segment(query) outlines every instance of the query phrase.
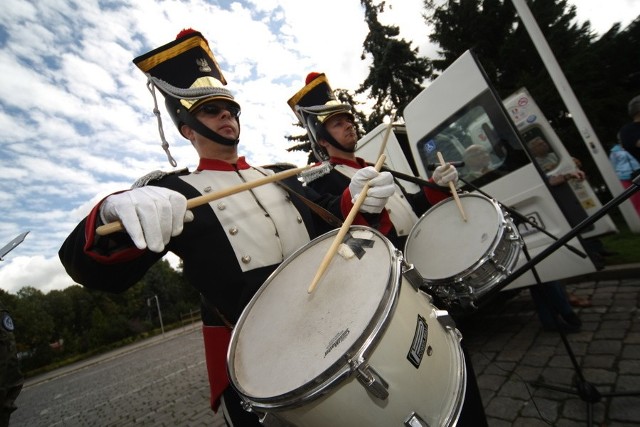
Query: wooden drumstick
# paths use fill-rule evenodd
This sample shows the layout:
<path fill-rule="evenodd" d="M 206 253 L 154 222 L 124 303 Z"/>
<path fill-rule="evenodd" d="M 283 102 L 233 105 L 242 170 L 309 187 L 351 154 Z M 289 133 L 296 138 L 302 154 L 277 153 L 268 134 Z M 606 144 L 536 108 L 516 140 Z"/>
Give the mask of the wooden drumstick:
<path fill-rule="evenodd" d="M 395 121 L 395 112 L 393 112 L 390 118 L 390 120 L 389 124 L 386 129 L 380 149 L 379 148 L 378 158 L 384 154 L 389 136 L 392 130 L 394 119 Z"/>
<path fill-rule="evenodd" d="M 368 182 L 363 188 L 340 229 L 327 253 L 321 263 L 311 284 L 308 289 L 308 293 L 312 293 L 326 270 L 330 262 L 337 251 L 360 207 L 364 201 L 367 192 L 369 188 Z M 385 151 L 389 136 L 392 130 L 393 122 L 395 118 L 395 112 L 391 115 L 389 124 L 385 132 L 381 145 L 377 162 L 374 167 L 376 171 L 380 171 L 386 158 Z"/>
<path fill-rule="evenodd" d="M 464 210 L 462 206 L 456 189 L 454 183 L 450 181 L 448 184 L 451 192 L 458 208 L 464 221 L 466 222 L 467 220 Z M 446 166 L 446 163 L 441 153 L 438 150 L 437 154 L 439 161 L 442 166 Z"/>
<path fill-rule="evenodd" d="M 221 198 L 254 188 L 265 184 L 277 181 L 296 175 L 314 165 L 308 165 L 306 166 L 292 169 L 284 171 L 255 180 L 240 184 L 212 193 L 200 196 L 187 200 L 187 209 L 191 209 L 211 202 Z M 118 220 L 107 224 L 97 227 L 96 234 L 103 236 L 116 232 L 124 230 L 122 222 Z"/>
<path fill-rule="evenodd" d="M 337 251 L 345 236 L 349 230 L 350 226 L 354 219 L 367 194 L 370 184 L 366 183 L 355 202 L 332 244 L 321 263 L 311 284 L 308 289 L 308 293 L 312 293 L 326 270 L 330 262 Z M 386 157 L 383 153 L 374 167 L 379 172 Z"/>

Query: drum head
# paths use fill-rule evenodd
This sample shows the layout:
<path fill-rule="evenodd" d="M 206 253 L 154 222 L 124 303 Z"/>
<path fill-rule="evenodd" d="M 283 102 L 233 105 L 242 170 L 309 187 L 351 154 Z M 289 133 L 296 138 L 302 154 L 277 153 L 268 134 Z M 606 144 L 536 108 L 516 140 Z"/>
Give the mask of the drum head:
<path fill-rule="evenodd" d="M 498 244 L 503 217 L 499 207 L 489 199 L 483 196 L 474 194 L 464 194 L 459 197 L 468 221 L 464 221 L 454 199 L 450 198 L 435 205 L 421 217 L 412 230 L 407 240 L 404 253 L 407 261 L 413 264 L 421 275 L 428 280 L 439 280 L 451 278 L 470 269 L 484 258 Z"/>
<path fill-rule="evenodd" d="M 319 237 L 288 258 L 267 280 L 245 309 L 233 333 L 228 356 L 229 371 L 231 382 L 240 393 L 251 400 L 260 402 L 279 396 L 298 393 L 322 383 L 347 365 L 345 354 L 355 353 L 370 343 L 370 338 L 389 303 L 399 291 L 399 262 L 394 262 L 395 251 L 391 244 L 375 230 L 354 226 L 350 228 L 351 244 L 356 248 L 354 256 L 336 254 L 314 291 L 308 294 L 308 289 L 322 260 L 335 239 L 337 230 Z"/>

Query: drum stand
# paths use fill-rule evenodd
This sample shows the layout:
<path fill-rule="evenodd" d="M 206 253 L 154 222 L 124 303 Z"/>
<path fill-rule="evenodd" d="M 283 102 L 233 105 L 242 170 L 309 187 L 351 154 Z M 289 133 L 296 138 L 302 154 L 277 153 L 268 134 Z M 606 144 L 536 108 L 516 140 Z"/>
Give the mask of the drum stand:
<path fill-rule="evenodd" d="M 562 340 L 570 359 L 577 377 L 575 389 L 551 385 L 538 381 L 531 385 L 578 396 L 587 406 L 587 427 L 593 426 L 593 404 L 598 402 L 604 397 L 629 396 L 640 396 L 640 391 L 617 392 L 603 393 L 599 392 L 595 386 L 586 380 L 579 365 L 564 331 L 561 326 L 558 317 L 559 313 L 548 297 L 548 293 L 534 267 L 536 265 L 569 241 L 606 214 L 611 209 L 619 205 L 640 189 L 640 175 L 632 181 L 633 185 L 628 188 L 592 215 L 584 220 L 562 237 L 558 239 L 535 257 L 531 258 L 525 245 L 523 245 L 523 251 L 527 260 L 525 264 L 504 280 L 497 286 L 493 288 L 485 295 L 484 300 L 489 299 L 530 269 L 536 280 L 536 286 L 541 286 L 546 303 L 552 314 L 553 320 Z"/>

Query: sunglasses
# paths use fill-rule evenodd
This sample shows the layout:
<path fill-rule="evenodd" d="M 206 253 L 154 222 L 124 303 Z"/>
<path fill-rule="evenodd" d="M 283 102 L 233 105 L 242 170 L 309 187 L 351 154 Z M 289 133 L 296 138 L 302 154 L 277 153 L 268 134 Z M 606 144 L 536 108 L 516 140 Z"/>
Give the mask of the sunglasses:
<path fill-rule="evenodd" d="M 232 117 L 237 118 L 240 116 L 241 111 L 239 107 L 229 104 L 216 104 L 210 103 L 212 104 L 206 104 L 201 107 L 198 112 L 203 111 L 205 114 L 217 116 L 219 114 L 223 111 L 228 111 Z"/>

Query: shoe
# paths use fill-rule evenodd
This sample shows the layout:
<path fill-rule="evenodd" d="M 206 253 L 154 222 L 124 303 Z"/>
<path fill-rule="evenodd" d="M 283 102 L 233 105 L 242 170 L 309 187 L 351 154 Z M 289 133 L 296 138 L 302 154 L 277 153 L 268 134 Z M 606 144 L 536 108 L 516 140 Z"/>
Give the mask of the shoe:
<path fill-rule="evenodd" d="M 582 298 L 574 295 L 569 295 L 569 302 L 571 306 L 584 308 L 593 306 L 590 300 L 586 298 Z"/>
<path fill-rule="evenodd" d="M 560 315 L 561 319 L 566 323 L 571 326 L 579 328 L 581 328 L 582 324 L 582 322 L 578 316 L 578 315 L 573 312 L 572 312 Z"/>
<path fill-rule="evenodd" d="M 573 313 L 559 316 L 558 320 L 558 324 L 561 330 L 565 333 L 578 333 L 581 329 L 582 323 L 578 317 Z M 543 330 L 548 331 L 556 331 L 558 330 L 555 323 L 550 324 L 543 324 Z"/>

